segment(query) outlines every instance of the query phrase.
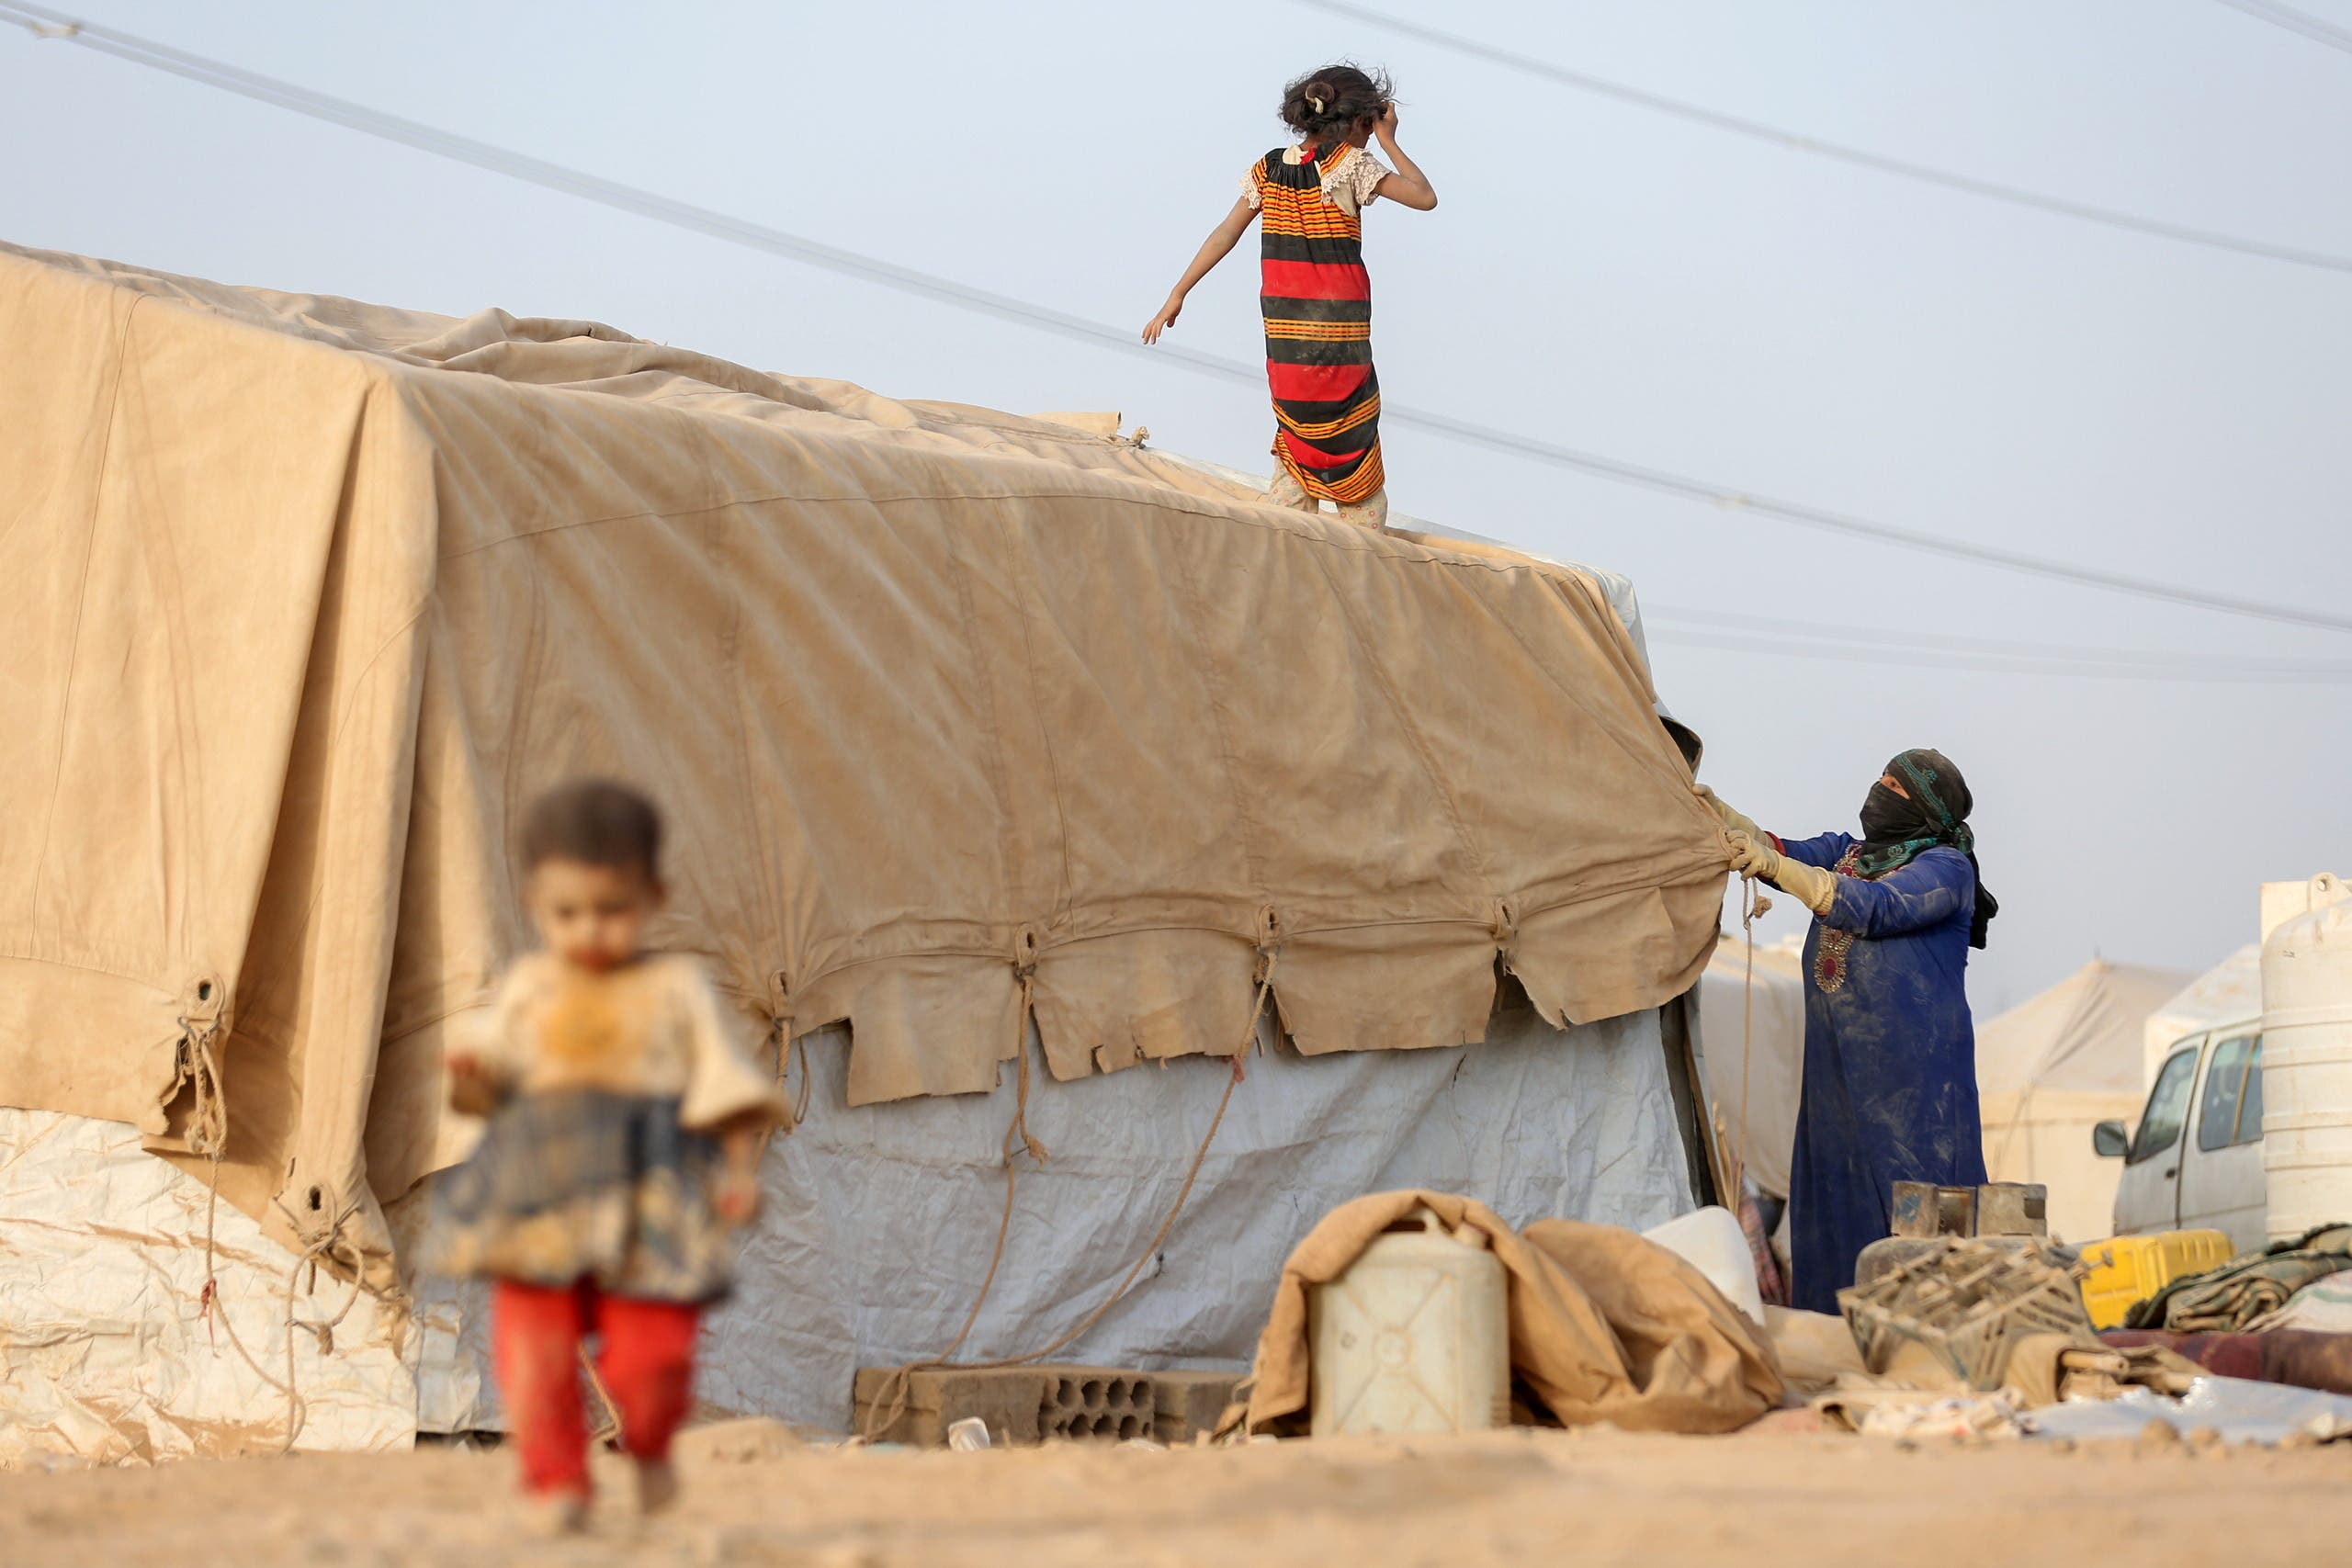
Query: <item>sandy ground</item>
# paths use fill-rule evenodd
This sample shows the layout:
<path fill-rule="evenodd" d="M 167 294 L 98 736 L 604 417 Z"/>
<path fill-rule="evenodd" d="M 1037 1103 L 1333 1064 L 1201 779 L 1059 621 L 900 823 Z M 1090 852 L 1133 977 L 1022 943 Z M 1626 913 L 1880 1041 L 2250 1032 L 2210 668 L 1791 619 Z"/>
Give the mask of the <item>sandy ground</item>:
<path fill-rule="evenodd" d="M 989 1568 L 1217 1563 L 1578 1564 L 2311 1564 L 2339 1559 L 2352 1518 L 2352 1443 L 2314 1450 L 2141 1453 L 2129 1444 L 2087 1444 L 2070 1452 L 2011 1442 L 1972 1448 L 1804 1434 L 1697 1438 L 1516 1432 L 1439 1440 L 1368 1439 L 1172 1451 L 1073 1446 L 976 1453 L 810 1450 L 750 1458 L 695 1453 L 683 1465 L 689 1492 L 677 1514 L 641 1527 L 625 1516 L 622 1461 L 599 1472 L 613 1506 L 587 1538 L 552 1542 L 519 1539 L 507 1457 L 439 1450 L 407 1455 L 197 1461 L 153 1469 L 0 1476 L 0 1562 L 19 1565 L 240 1564 L 737 1563 L 843 1568 Z"/>

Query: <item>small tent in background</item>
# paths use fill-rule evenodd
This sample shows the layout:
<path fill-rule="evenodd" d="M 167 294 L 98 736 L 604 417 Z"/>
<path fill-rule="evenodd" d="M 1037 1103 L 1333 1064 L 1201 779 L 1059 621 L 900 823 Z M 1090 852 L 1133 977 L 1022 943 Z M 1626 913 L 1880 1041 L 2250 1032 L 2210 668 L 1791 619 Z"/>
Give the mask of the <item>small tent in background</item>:
<path fill-rule="evenodd" d="M 2185 1036 L 2208 1027 L 2257 1018 L 2262 1010 L 2260 945 L 2250 942 L 2200 975 L 2164 1002 L 2147 1019 L 2143 1026 L 2141 1085 L 2143 1091 L 2153 1086 L 2155 1075 L 2174 1044 Z"/>
<path fill-rule="evenodd" d="M 1751 991 L 1746 941 L 1738 933 L 1724 932 L 1698 985 L 1702 1056 L 1713 1111 L 1758 1190 L 1770 1198 L 1787 1199 L 1803 1069 L 1805 996 L 1802 969 L 1802 934 L 1755 947 Z"/>
<path fill-rule="evenodd" d="M 2091 1130 L 2100 1120 L 2135 1117 L 2143 1096 L 2141 1068 L 2143 1032 L 2152 1014 L 2180 989 L 2186 976 L 2178 971 L 2112 964 L 2095 958 L 2054 987 L 1978 1027 L 1977 1066 L 1988 1175 L 1996 1181 L 2040 1182 L 2048 1186 L 2050 1228 L 2066 1240 L 2080 1241 L 2108 1235 L 2120 1166 L 2096 1155 Z"/>

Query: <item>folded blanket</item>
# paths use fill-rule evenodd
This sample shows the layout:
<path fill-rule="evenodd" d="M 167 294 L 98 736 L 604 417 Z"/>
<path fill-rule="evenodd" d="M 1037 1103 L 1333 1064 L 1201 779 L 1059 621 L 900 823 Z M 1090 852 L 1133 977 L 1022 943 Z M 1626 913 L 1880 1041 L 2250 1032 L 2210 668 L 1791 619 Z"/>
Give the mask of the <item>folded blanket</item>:
<path fill-rule="evenodd" d="M 2125 1326 L 2132 1329 L 2162 1329 L 2178 1333 L 2225 1333 L 2242 1329 L 2256 1318 L 2278 1310 L 2303 1288 L 2335 1272 L 2352 1269 L 2352 1224 L 2320 1226 L 2301 1237 L 2275 1244 L 2262 1252 L 2245 1254 L 2216 1269 L 2174 1280 L 2157 1294 L 2135 1304 L 2127 1315 Z"/>

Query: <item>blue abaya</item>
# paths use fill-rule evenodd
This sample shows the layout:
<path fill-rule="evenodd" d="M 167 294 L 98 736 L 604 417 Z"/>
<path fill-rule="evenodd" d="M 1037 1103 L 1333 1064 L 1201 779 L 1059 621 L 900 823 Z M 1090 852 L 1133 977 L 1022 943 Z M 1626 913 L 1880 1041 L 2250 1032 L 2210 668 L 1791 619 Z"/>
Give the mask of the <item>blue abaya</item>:
<path fill-rule="evenodd" d="M 1806 1021 L 1804 1073 L 1790 1193 L 1793 1305 L 1835 1314 L 1837 1291 L 1852 1283 L 1857 1253 L 1889 1233 L 1892 1183 L 1900 1179 L 1971 1186 L 1985 1181 L 1972 1021 L 1963 985 L 1977 888 L 1974 870 L 1964 853 L 1939 845 L 1873 881 L 1841 874 L 1830 912 L 1815 920 L 1804 945 Z M 1780 846 L 1788 859 L 1833 870 L 1856 840 L 1835 832 Z"/>

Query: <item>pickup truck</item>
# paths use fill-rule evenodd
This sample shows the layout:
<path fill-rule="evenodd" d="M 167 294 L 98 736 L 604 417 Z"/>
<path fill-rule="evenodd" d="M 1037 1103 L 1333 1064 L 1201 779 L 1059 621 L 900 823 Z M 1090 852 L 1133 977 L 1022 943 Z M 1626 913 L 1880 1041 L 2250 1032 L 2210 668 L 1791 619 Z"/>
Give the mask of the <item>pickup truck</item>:
<path fill-rule="evenodd" d="M 2120 1121 L 2102 1122 L 2094 1128 L 2094 1146 L 2100 1156 L 2126 1160 L 2112 1213 L 2117 1235 L 2208 1228 L 2225 1232 L 2237 1251 L 2260 1249 L 2267 1242 L 2267 1184 L 2263 1161 L 2262 1042 L 2259 1018 L 2250 1018 L 2184 1037 L 2167 1052 L 2133 1134 Z"/>

